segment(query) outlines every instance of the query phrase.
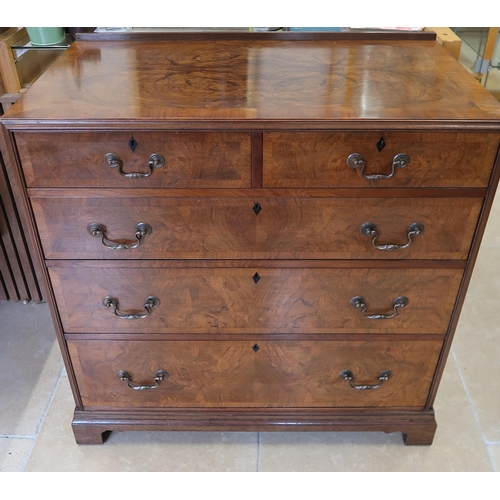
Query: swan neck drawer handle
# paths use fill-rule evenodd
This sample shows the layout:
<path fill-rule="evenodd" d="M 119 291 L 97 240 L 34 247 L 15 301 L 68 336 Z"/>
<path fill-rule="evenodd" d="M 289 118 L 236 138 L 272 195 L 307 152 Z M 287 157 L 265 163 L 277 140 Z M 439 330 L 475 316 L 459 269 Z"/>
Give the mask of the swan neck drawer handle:
<path fill-rule="evenodd" d="M 153 296 L 148 296 L 145 300 L 144 307 L 146 312 L 142 314 L 134 313 L 126 313 L 119 311 L 118 307 L 119 303 L 118 299 L 110 296 L 105 296 L 102 302 L 105 307 L 113 309 L 114 314 L 121 319 L 131 320 L 144 319 L 149 316 L 154 308 L 160 305 L 160 301 L 157 297 Z"/>
<path fill-rule="evenodd" d="M 376 241 L 379 235 L 377 229 L 376 225 L 370 222 L 367 222 L 361 225 L 360 230 L 361 234 L 366 236 L 373 237 L 372 241 L 372 245 L 376 248 L 380 250 L 384 250 L 388 251 L 393 250 L 401 250 L 406 248 L 410 246 L 412 242 L 412 237 L 420 235 L 424 232 L 424 225 L 417 222 L 413 223 L 408 227 L 407 232 L 407 237 L 408 241 L 404 245 L 392 244 L 378 244 Z"/>
<path fill-rule="evenodd" d="M 392 163 L 392 170 L 390 174 L 386 175 L 382 174 L 377 174 L 367 175 L 363 172 L 366 166 L 366 163 L 362 155 L 358 153 L 352 153 L 347 159 L 347 163 L 351 168 L 355 169 L 361 166 L 361 176 L 368 180 L 379 180 L 390 179 L 394 174 L 396 168 L 403 168 L 407 166 L 410 160 L 409 156 L 405 153 L 400 153 L 395 156 Z"/>
<path fill-rule="evenodd" d="M 132 377 L 129 372 L 121 370 L 117 374 L 118 378 L 122 381 L 126 381 L 129 388 L 136 390 L 147 390 L 154 389 L 158 388 L 161 382 L 169 377 L 169 373 L 164 370 L 158 370 L 155 375 L 154 382 L 156 382 L 152 385 L 145 385 L 137 384 L 132 381 Z"/>
<path fill-rule="evenodd" d="M 107 248 L 113 250 L 128 250 L 137 248 L 140 244 L 142 239 L 152 233 L 152 229 L 150 225 L 145 223 L 137 223 L 135 235 L 136 242 L 128 244 L 123 244 L 115 243 L 106 238 L 104 226 L 98 223 L 90 223 L 87 229 L 91 236 L 101 238 L 102 245 Z"/>
<path fill-rule="evenodd" d="M 165 163 L 165 159 L 162 155 L 155 153 L 150 156 L 148 162 L 148 172 L 144 173 L 127 173 L 123 172 L 122 167 L 122 162 L 116 154 L 112 153 L 107 153 L 104 157 L 104 161 L 107 166 L 111 168 L 118 168 L 118 172 L 124 177 L 129 178 L 142 178 L 149 177 L 153 173 L 153 169 L 157 169 L 162 167 Z"/>
<path fill-rule="evenodd" d="M 351 299 L 350 303 L 352 307 L 359 308 L 361 311 L 362 316 L 368 319 L 373 320 L 391 319 L 397 316 L 398 310 L 399 308 L 403 308 L 407 306 L 409 302 L 408 298 L 404 296 L 397 297 L 393 302 L 394 313 L 392 315 L 376 314 L 366 314 L 367 306 L 363 297 L 356 296 Z"/>
<path fill-rule="evenodd" d="M 349 382 L 349 384 L 353 389 L 360 390 L 367 390 L 376 389 L 381 387 L 382 383 L 389 380 L 392 376 L 392 372 L 388 370 L 384 370 L 380 372 L 378 379 L 378 384 L 371 385 L 369 384 L 356 384 L 354 378 L 352 371 L 348 370 L 343 370 L 339 375 L 339 377 Z"/>

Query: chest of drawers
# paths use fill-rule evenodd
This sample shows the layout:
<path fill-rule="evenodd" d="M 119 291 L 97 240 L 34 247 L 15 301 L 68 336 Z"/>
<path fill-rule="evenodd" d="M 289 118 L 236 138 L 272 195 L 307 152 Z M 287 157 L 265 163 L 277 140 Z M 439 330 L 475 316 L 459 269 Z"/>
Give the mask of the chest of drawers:
<path fill-rule="evenodd" d="M 428 35 L 385 35 L 372 40 L 350 34 L 291 38 L 251 34 L 201 39 L 173 35 L 163 40 L 81 41 L 74 44 L 6 115 L 2 125 L 9 141 L 23 213 L 30 226 L 29 241 L 35 248 L 46 279 L 52 311 L 76 404 L 73 427 L 77 443 L 100 443 L 104 431 L 159 429 L 172 430 L 374 430 L 403 433 L 406 444 L 431 444 L 436 428 L 433 405 L 498 180 L 500 106 Z"/>

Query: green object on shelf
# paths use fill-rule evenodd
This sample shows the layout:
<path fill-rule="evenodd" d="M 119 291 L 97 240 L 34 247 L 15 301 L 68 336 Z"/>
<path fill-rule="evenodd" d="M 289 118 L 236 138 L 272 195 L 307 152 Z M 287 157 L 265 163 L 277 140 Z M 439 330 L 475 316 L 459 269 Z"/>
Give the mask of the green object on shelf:
<path fill-rule="evenodd" d="M 41 46 L 47 46 L 59 44 L 65 42 L 65 32 L 64 28 L 58 27 L 27 27 L 26 29 L 30 38 L 32 45 Z"/>

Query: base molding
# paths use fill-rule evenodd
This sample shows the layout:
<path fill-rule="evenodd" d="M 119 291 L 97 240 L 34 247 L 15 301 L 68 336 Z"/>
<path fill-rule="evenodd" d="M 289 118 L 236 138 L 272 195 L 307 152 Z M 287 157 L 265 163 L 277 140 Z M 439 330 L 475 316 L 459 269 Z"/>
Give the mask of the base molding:
<path fill-rule="evenodd" d="M 110 431 L 203 431 L 226 432 L 230 431 L 247 432 L 278 432 L 282 431 L 301 432 L 379 431 L 387 433 L 402 432 L 405 445 L 428 445 L 432 444 L 437 426 L 433 409 L 416 411 L 376 410 L 303 409 L 247 408 L 230 409 L 211 408 L 193 409 L 89 411 L 75 409 L 72 426 L 77 444 L 100 444 L 104 442 L 103 433 Z"/>

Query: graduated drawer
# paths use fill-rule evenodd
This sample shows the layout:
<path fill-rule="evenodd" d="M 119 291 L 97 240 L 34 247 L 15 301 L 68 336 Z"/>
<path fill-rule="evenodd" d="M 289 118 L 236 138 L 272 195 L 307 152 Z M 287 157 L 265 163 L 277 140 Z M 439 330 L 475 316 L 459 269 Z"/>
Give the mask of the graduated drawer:
<path fill-rule="evenodd" d="M 499 143 L 498 133 L 414 132 L 376 132 L 264 132 L 263 162 L 263 183 L 264 187 L 433 187 L 487 187 Z M 391 175 L 396 155 L 406 154 L 410 161 L 404 168 L 395 167 L 393 177 L 374 180 L 365 179 L 361 174 L 362 166 L 351 168 L 346 161 L 353 154 L 361 155 L 366 165 L 364 175 Z M 382 137 L 385 144 L 379 153 Z"/>
<path fill-rule="evenodd" d="M 257 197 L 261 209 L 257 216 L 254 210 L 255 198 L 187 198 L 152 196 L 129 196 L 118 190 L 110 191 L 106 197 L 99 197 L 88 190 L 77 194 L 78 198 L 65 198 L 65 191 L 54 190 L 53 197 L 48 197 L 45 190 L 37 190 L 31 200 L 46 259 L 220 259 L 438 259 L 463 260 L 467 258 L 483 200 L 479 198 L 315 198 L 277 198 Z M 151 228 L 151 234 L 136 237 L 139 223 L 147 223 Z M 367 222 L 373 223 L 377 234 L 360 232 Z M 416 235 L 411 229 L 416 224 L 420 224 L 424 232 Z M 90 224 L 99 224 L 102 228 L 96 233 L 89 231 Z M 398 245 L 397 249 L 384 249 L 387 244 Z"/>
<path fill-rule="evenodd" d="M 251 176 L 251 133 L 221 132 L 49 132 L 18 132 L 15 136 L 27 187 L 124 187 L 129 188 L 150 187 L 171 188 L 249 188 Z M 152 154 L 164 158 L 164 165 L 158 168 L 158 159 L 149 166 Z M 151 173 L 148 177 L 131 178 L 121 175 L 132 173 L 143 175 Z M 119 165 L 105 156 L 109 154 L 116 155 Z M 131 139 L 135 140 L 135 148 L 131 147 Z M 118 166 L 111 167 L 107 163 Z"/>
<path fill-rule="evenodd" d="M 372 407 L 424 407 L 442 345 L 441 341 L 319 341 L 315 342 L 299 341 L 135 341 L 79 340 L 68 339 L 68 346 L 84 408 L 145 407 Z M 352 382 L 339 374 L 347 369 L 352 373 Z M 380 387 L 365 390 L 352 387 L 349 382 L 354 386 L 369 385 Z M 380 374 L 387 371 L 391 373 L 387 380 L 379 381 Z M 144 389 L 132 389 L 129 385 L 141 385 Z M 155 382 L 159 370 L 164 371 Z"/>
<path fill-rule="evenodd" d="M 444 334 L 447 330 L 462 276 L 462 269 L 404 268 L 353 268 L 349 267 L 293 268 L 294 264 L 281 263 L 282 268 L 259 267 L 248 261 L 244 267 L 168 267 L 176 264 L 161 261 L 137 262 L 75 261 L 71 262 L 49 261 L 49 272 L 64 330 L 69 333 L 329 333 L 425 333 Z M 355 307 L 351 302 L 354 297 L 362 297 L 367 308 Z M 148 297 L 156 297 L 160 302 L 156 307 L 146 307 Z M 406 297 L 408 304 L 404 307 L 395 306 L 398 297 Z M 178 262 L 179 266 L 202 266 L 198 261 Z M 210 266 L 235 265 L 225 262 L 212 261 L 205 264 Z M 377 315 L 394 316 L 390 319 L 371 319 L 365 316 Z M 125 319 L 116 315 L 146 316 L 141 319 Z"/>

